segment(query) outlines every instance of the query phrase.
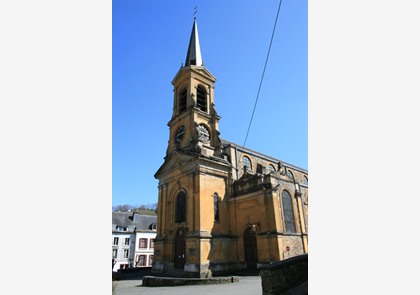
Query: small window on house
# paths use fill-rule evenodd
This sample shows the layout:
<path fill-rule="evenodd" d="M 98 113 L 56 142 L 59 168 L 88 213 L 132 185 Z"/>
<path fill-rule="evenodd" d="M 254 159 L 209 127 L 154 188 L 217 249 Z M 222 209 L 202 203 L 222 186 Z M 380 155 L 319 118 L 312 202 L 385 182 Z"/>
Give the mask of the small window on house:
<path fill-rule="evenodd" d="M 154 247 L 154 239 L 150 239 L 150 248 L 153 249 Z"/>
<path fill-rule="evenodd" d="M 197 88 L 197 107 L 201 110 L 205 112 L 207 112 L 207 93 L 204 87 L 200 85 Z"/>
<path fill-rule="evenodd" d="M 152 255 L 150 255 L 149 258 L 149 266 L 152 266 L 153 264 L 153 260 L 154 256 Z"/>
<path fill-rule="evenodd" d="M 147 248 L 147 239 L 145 238 L 140 238 L 139 241 L 139 248 L 143 249 L 146 248 Z"/>
<path fill-rule="evenodd" d="M 292 199 L 290 194 L 288 191 L 284 190 L 282 193 L 282 203 L 284 219 L 285 228 L 286 232 L 293 233 L 297 232 L 296 231 L 295 226 L 293 209 L 292 204 Z"/>
<path fill-rule="evenodd" d="M 139 255 L 138 258 L 136 265 L 137 267 L 142 266 L 146 266 L 146 255 Z"/>
<path fill-rule="evenodd" d="M 127 227 L 117 226 L 117 231 L 127 231 Z"/>
<path fill-rule="evenodd" d="M 242 167 L 245 171 L 246 168 L 247 171 L 251 171 L 252 169 L 251 161 L 247 156 L 243 156 L 242 161 Z"/>
<path fill-rule="evenodd" d="M 118 250 L 119 249 L 113 249 L 112 256 L 113 258 L 117 258 Z"/>
<path fill-rule="evenodd" d="M 119 239 L 118 237 L 114 237 L 113 244 L 114 245 L 118 245 Z"/>
<path fill-rule="evenodd" d="M 308 178 L 305 176 L 303 176 L 303 184 L 307 186 L 308 184 Z"/>
<path fill-rule="evenodd" d="M 186 208 L 185 210 L 186 204 L 186 198 L 185 191 L 184 193 L 183 191 L 179 193 L 177 198 L 176 201 L 176 216 L 175 221 L 176 223 L 185 222 Z"/>
<path fill-rule="evenodd" d="M 268 167 L 269 172 L 275 172 L 276 171 L 275 167 L 271 164 L 269 164 Z"/>
<path fill-rule="evenodd" d="M 128 246 L 129 244 L 130 238 L 125 238 L 125 240 L 124 245 Z"/>
<path fill-rule="evenodd" d="M 179 114 L 183 113 L 186 110 L 187 106 L 187 88 L 184 88 L 179 94 Z"/>
<path fill-rule="evenodd" d="M 214 221 L 218 222 L 219 220 L 219 197 L 217 193 L 214 193 L 213 197 L 214 205 Z"/>
<path fill-rule="evenodd" d="M 124 258 L 128 258 L 129 254 L 129 249 L 124 249 Z"/>

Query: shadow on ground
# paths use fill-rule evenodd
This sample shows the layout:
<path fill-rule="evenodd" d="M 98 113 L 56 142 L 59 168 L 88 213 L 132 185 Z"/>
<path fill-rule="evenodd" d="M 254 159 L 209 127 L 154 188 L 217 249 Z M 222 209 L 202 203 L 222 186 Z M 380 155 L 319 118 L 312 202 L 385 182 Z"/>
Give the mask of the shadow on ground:
<path fill-rule="evenodd" d="M 150 276 L 152 275 L 151 270 L 151 268 L 146 268 L 142 269 L 138 268 L 134 268 L 130 269 L 126 269 L 116 272 L 112 272 L 112 279 L 113 281 L 126 280 L 142 280 L 144 276 Z"/>

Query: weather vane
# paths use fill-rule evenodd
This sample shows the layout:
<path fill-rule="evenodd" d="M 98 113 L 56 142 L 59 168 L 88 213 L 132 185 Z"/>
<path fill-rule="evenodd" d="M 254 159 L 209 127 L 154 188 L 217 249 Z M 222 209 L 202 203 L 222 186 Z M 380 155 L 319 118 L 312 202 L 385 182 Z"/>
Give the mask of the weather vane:
<path fill-rule="evenodd" d="M 197 7 L 196 5 L 194 8 L 194 21 L 196 19 Z"/>

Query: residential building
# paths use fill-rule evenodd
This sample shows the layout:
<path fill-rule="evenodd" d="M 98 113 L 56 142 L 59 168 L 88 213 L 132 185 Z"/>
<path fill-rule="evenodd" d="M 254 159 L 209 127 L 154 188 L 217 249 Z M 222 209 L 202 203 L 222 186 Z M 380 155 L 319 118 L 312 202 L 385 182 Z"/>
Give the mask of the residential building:
<path fill-rule="evenodd" d="M 135 212 L 112 212 L 112 253 L 113 271 L 134 267 L 150 267 L 149 261 L 153 259 L 153 249 L 149 246 L 153 244 L 153 240 L 156 235 L 157 216 L 141 215 Z M 141 239 L 147 239 L 148 246 L 144 248 L 136 245 L 136 241 Z M 147 262 L 145 265 L 138 263 L 138 258 L 146 255 Z"/>

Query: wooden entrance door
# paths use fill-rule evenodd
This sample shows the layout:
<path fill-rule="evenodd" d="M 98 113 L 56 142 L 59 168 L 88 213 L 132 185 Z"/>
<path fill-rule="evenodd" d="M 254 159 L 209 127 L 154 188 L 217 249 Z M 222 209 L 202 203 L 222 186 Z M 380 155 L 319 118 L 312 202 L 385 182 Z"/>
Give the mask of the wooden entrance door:
<path fill-rule="evenodd" d="M 185 239 L 185 229 L 181 228 L 176 232 L 175 241 L 175 253 L 174 268 L 179 269 L 184 269 L 185 261 L 185 250 L 186 246 Z"/>
<path fill-rule="evenodd" d="M 244 245 L 245 261 L 247 264 L 247 268 L 249 269 L 253 269 L 253 270 L 257 269 L 258 253 L 257 249 L 256 232 L 251 229 L 253 228 L 249 227 L 245 230 L 244 235 Z"/>

